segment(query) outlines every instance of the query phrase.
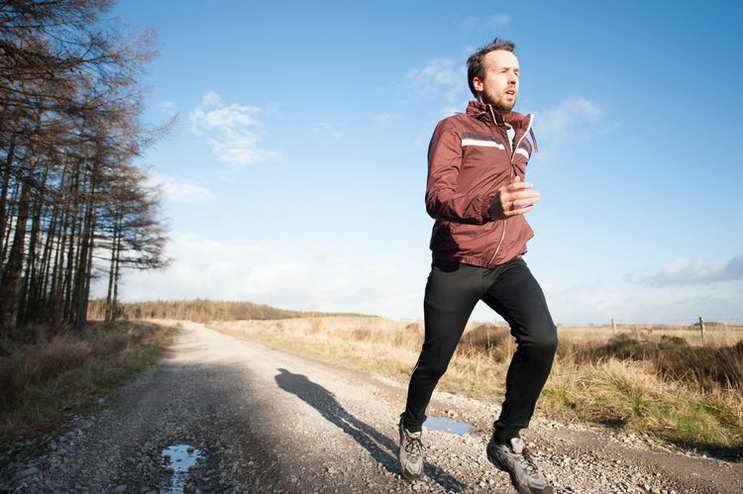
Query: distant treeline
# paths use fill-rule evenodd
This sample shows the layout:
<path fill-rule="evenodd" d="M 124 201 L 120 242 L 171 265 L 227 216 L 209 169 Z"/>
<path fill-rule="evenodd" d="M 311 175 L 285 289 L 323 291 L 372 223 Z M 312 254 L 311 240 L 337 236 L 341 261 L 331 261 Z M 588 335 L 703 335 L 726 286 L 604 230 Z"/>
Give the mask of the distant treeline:
<path fill-rule="evenodd" d="M 204 299 L 196 299 L 188 301 L 153 301 L 134 303 L 118 304 L 115 317 L 126 319 L 168 319 L 189 320 L 200 322 L 219 320 L 267 320 L 322 316 L 348 316 L 371 317 L 367 315 L 355 313 L 328 313 L 286 310 L 266 305 L 262 305 L 248 302 L 215 301 Z M 107 306 L 105 298 L 90 301 L 88 313 L 89 319 L 105 319 Z"/>

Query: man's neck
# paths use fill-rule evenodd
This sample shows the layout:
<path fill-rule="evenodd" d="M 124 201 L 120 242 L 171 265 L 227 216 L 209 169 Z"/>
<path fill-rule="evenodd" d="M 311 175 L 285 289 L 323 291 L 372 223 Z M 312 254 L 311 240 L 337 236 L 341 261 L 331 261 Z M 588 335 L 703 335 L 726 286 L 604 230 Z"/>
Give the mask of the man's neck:
<path fill-rule="evenodd" d="M 478 101 L 486 107 L 490 107 L 494 112 L 504 118 L 506 114 L 510 113 L 511 109 L 505 109 L 496 104 L 485 99 L 481 97 Z"/>
<path fill-rule="evenodd" d="M 490 116 L 494 124 L 499 125 L 504 123 L 506 116 L 511 110 L 506 110 L 484 99 L 478 98 L 478 102 L 483 106 L 485 110 Z"/>

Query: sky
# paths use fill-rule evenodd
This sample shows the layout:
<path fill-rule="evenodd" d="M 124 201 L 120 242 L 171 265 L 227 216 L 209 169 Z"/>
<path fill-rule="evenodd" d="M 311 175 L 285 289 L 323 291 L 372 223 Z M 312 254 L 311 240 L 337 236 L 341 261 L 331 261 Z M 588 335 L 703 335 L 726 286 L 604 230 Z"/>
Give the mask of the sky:
<path fill-rule="evenodd" d="M 156 126 L 176 114 L 175 129 L 136 160 L 163 189 L 163 213 L 170 227 L 168 254 L 174 262 L 165 272 L 125 273 L 121 290 L 123 301 L 201 298 L 248 301 L 299 310 L 360 312 L 400 319 L 421 319 L 424 286 L 430 269 L 429 239 L 433 223 L 424 206 L 427 143 L 438 120 L 464 109 L 470 97 L 466 81 L 465 58 L 497 36 L 514 41 L 521 68 L 521 89 L 515 111 L 535 114 L 534 130 L 541 149 L 530 160 L 526 178 L 543 197 L 527 218 L 535 232 L 524 258 L 544 290 L 553 318 L 559 324 L 618 323 L 690 323 L 700 316 L 709 321 L 743 322 L 743 164 L 740 117 L 743 112 L 742 4 L 737 2 L 602 2 L 468 2 L 466 8 L 455 2 L 226 2 L 120 0 L 113 13 L 135 29 L 154 28 L 159 52 L 142 81 L 148 88 L 145 122 Z M 481 302 L 470 320 L 502 320 Z"/>

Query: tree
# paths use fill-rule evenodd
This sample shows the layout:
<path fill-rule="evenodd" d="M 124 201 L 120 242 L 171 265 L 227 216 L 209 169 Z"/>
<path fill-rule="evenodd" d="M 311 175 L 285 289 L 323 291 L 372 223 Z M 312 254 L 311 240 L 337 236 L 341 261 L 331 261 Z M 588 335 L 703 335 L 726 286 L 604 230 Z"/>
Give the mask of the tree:
<path fill-rule="evenodd" d="M 82 325 L 86 319 L 91 279 L 106 268 L 96 265 L 97 252 L 111 249 L 116 262 L 107 267 L 118 282 L 121 268 L 153 269 L 168 265 L 161 253 L 166 240 L 164 223 L 158 217 L 158 196 L 145 186 L 144 176 L 131 163 L 151 143 L 170 128 L 172 121 L 150 130 L 140 124 L 143 96 L 139 81 L 143 68 L 154 54 L 152 30 L 129 36 L 116 22 L 104 18 L 114 2 L 107 0 L 0 0 L 0 227 L 0 336 L 16 326 L 35 320 Z"/>

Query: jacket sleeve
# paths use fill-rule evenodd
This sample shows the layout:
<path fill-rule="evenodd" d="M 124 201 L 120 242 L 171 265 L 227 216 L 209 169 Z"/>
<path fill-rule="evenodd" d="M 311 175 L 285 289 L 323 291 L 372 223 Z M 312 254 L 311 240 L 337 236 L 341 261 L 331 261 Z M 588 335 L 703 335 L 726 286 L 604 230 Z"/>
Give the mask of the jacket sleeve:
<path fill-rule="evenodd" d="M 427 212 L 432 218 L 446 220 L 459 223 L 482 224 L 492 220 L 489 211 L 492 196 L 484 195 L 471 195 L 457 192 L 458 177 L 461 169 L 463 155 L 460 136 L 449 122 L 445 119 L 436 127 L 429 146 L 428 157 L 428 174 L 425 200 Z"/>

